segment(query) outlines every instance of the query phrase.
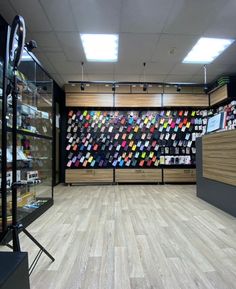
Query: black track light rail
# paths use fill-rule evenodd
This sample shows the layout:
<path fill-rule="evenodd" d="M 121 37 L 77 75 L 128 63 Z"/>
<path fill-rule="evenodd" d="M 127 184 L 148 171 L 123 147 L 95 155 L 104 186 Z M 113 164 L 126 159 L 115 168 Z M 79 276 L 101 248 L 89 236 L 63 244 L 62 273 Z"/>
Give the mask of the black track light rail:
<path fill-rule="evenodd" d="M 107 84 L 115 86 L 116 85 L 142 85 L 146 86 L 151 85 L 156 85 L 181 87 L 205 87 L 205 84 L 201 83 L 203 84 L 188 83 L 190 84 L 185 83 L 161 82 L 132 82 L 114 81 L 68 81 L 69 84 L 91 84 Z"/>

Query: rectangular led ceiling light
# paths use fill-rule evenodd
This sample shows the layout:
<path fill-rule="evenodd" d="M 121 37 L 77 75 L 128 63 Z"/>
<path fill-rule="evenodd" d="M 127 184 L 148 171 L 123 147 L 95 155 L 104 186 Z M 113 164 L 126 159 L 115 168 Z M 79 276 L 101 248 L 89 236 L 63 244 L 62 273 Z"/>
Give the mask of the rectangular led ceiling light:
<path fill-rule="evenodd" d="M 87 61 L 102 62 L 117 62 L 118 58 L 118 46 L 119 36 L 116 34 L 80 34 L 83 46 Z"/>
<path fill-rule="evenodd" d="M 234 42 L 234 39 L 227 39 L 209 38 L 201 37 L 192 49 L 185 58 L 184 57 L 183 63 L 187 63 L 206 64 L 210 63 L 213 61 L 224 51 Z"/>

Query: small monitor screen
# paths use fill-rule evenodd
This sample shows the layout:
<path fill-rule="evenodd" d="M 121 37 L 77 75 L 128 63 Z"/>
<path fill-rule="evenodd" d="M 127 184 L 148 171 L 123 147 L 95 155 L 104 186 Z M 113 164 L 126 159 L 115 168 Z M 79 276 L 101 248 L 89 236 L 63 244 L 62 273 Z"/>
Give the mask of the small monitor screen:
<path fill-rule="evenodd" d="M 224 113 L 219 113 L 221 114 L 218 114 L 208 119 L 207 128 L 207 133 L 214 132 L 212 131 L 216 131 L 223 128 L 224 126 Z"/>

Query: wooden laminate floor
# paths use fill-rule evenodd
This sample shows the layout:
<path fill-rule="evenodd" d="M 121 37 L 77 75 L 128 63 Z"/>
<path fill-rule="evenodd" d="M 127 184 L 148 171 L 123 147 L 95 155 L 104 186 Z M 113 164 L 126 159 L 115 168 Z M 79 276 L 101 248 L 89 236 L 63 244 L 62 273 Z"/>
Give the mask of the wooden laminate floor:
<path fill-rule="evenodd" d="M 236 219 L 195 197 L 195 186 L 185 185 L 167 185 L 163 186 L 149 185 L 121 185 L 119 186 L 90 186 L 68 187 L 60 186 L 56 188 L 55 197 L 55 205 L 29 227 L 29 231 L 54 255 L 56 261 L 52 264 L 47 257 L 43 256 L 31 277 L 31 289 L 142 289 L 194 289 L 198 288 L 207 289 L 236 289 Z M 29 240 L 22 236 L 22 247 L 30 252 L 30 260 L 37 253 L 36 247 Z"/>

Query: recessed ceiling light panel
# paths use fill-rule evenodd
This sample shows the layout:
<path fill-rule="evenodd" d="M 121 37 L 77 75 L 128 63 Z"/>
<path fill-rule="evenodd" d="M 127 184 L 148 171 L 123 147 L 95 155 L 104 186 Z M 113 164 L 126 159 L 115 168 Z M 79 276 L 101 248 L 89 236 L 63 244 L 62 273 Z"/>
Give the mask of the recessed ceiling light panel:
<path fill-rule="evenodd" d="M 117 62 L 118 58 L 118 46 L 119 36 L 116 34 L 80 34 L 83 46 L 87 61 L 102 62 Z"/>
<path fill-rule="evenodd" d="M 183 63 L 187 63 L 206 64 L 210 63 L 213 61 L 224 51 L 234 42 L 234 39 L 229 39 L 211 38 L 201 37 L 192 49 L 185 58 L 184 57 Z"/>

